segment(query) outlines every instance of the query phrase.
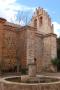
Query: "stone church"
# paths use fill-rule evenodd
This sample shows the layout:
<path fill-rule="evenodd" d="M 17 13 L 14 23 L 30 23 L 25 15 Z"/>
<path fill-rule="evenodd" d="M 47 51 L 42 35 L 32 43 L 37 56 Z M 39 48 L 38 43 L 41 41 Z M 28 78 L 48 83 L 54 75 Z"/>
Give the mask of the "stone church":
<path fill-rule="evenodd" d="M 17 64 L 17 63 L 19 64 L 21 68 L 25 68 L 28 67 L 29 64 L 34 64 L 35 61 L 37 70 L 38 73 L 44 70 L 45 69 L 50 68 L 52 64 L 51 63 L 51 59 L 53 59 L 57 57 L 57 52 L 56 39 L 57 37 L 55 33 L 54 35 L 54 30 L 53 25 L 51 21 L 51 19 L 47 12 L 42 8 L 38 7 L 40 8 L 37 8 L 29 24 L 25 26 L 15 25 L 17 24 L 10 23 L 6 20 L 4 18 L 0 18 L 0 68 L 2 65 L 2 69 L 7 69 L 5 70 L 12 68 L 14 68 Z"/>

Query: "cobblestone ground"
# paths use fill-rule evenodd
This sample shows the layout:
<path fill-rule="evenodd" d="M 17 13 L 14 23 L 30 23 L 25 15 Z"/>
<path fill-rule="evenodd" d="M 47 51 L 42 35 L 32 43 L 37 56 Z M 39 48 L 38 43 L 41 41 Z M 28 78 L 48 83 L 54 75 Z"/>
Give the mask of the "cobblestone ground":
<path fill-rule="evenodd" d="M 41 73 L 41 75 L 53 76 L 57 76 L 60 77 L 60 72 L 54 73 L 49 73 L 43 72 L 45 73 Z"/>
<path fill-rule="evenodd" d="M 22 74 L 18 73 L 19 74 L 15 73 L 6 73 L 4 74 L 0 74 L 0 78 L 10 76 L 20 76 Z M 58 73 L 59 72 L 55 73 L 51 73 L 43 72 L 44 73 L 40 73 L 39 75 L 52 76 L 56 76 L 60 77 L 60 72 Z"/>

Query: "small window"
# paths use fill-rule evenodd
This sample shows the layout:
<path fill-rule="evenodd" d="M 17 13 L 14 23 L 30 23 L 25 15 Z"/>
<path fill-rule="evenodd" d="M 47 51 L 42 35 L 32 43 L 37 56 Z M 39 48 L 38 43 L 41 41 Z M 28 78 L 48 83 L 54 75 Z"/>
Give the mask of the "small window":
<path fill-rule="evenodd" d="M 39 22 L 41 26 L 42 24 L 42 15 L 39 19 Z"/>
<path fill-rule="evenodd" d="M 35 19 L 34 22 L 34 27 L 37 27 L 37 19 Z"/>
<path fill-rule="evenodd" d="M 34 58 L 34 62 L 36 65 L 36 58 Z"/>

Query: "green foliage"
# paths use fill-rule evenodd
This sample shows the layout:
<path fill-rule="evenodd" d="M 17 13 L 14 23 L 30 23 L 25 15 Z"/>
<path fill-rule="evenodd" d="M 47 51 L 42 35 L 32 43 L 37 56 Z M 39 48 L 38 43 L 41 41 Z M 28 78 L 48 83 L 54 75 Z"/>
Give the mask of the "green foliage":
<path fill-rule="evenodd" d="M 60 60 L 57 58 L 53 59 L 51 61 L 53 65 L 58 67 L 59 65 L 60 67 Z"/>
<path fill-rule="evenodd" d="M 26 68 L 22 68 L 21 70 L 21 74 L 25 75 L 26 73 L 27 75 L 28 69 Z"/>
<path fill-rule="evenodd" d="M 60 72 L 60 59 L 58 58 L 54 58 L 56 59 L 52 59 L 51 61 L 54 66 L 55 67 L 56 67 L 58 72 Z"/>

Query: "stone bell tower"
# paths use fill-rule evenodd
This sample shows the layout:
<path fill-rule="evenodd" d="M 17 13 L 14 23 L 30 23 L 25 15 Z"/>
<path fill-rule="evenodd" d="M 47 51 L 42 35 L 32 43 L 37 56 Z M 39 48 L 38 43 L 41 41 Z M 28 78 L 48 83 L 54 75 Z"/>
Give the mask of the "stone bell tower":
<path fill-rule="evenodd" d="M 51 23 L 51 19 L 47 12 L 42 8 L 38 7 L 40 8 L 36 9 L 36 11 L 34 13 L 33 18 L 32 16 L 31 26 L 36 27 L 38 32 L 40 32 L 40 34 L 46 34 L 53 33 L 53 24 Z"/>
<path fill-rule="evenodd" d="M 38 7 L 40 8 L 35 9 L 37 10 L 35 11 L 31 21 L 30 26 L 34 27 L 35 28 L 36 28 L 35 34 L 36 32 L 35 37 L 35 46 L 34 44 L 35 47 L 34 49 L 35 51 L 34 55 L 35 53 L 35 57 L 37 61 L 36 60 L 37 64 L 37 72 L 39 72 L 46 68 L 48 69 L 51 68 L 51 60 L 57 57 L 57 52 L 56 39 L 57 37 L 55 33 L 54 35 L 54 30 L 52 22 L 50 17 L 46 11 L 42 8 Z"/>

